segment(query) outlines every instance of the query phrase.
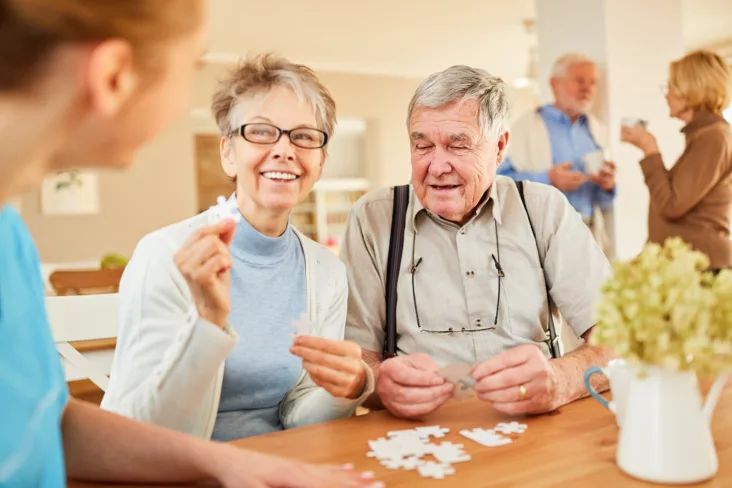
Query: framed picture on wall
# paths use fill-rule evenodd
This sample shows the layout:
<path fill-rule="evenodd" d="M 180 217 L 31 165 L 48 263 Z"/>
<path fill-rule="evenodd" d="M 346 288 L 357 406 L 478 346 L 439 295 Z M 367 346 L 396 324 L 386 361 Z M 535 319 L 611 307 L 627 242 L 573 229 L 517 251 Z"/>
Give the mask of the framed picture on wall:
<path fill-rule="evenodd" d="M 98 180 L 97 175 L 92 172 L 75 170 L 61 172 L 43 180 L 41 191 L 41 207 L 43 215 L 87 215 L 99 213 L 99 203 Z"/>

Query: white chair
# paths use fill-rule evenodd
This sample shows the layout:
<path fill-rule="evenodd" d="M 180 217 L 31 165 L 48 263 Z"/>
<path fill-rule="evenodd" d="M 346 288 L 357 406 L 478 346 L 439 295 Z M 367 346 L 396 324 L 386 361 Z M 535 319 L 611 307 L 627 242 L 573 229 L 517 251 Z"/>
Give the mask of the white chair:
<path fill-rule="evenodd" d="M 118 294 L 77 295 L 76 296 L 46 297 L 46 305 L 50 324 L 57 349 L 61 357 L 67 382 L 87 378 L 105 392 L 107 387 L 114 351 L 109 349 L 81 353 L 70 343 L 84 341 L 92 341 L 117 338 L 119 299 Z"/>

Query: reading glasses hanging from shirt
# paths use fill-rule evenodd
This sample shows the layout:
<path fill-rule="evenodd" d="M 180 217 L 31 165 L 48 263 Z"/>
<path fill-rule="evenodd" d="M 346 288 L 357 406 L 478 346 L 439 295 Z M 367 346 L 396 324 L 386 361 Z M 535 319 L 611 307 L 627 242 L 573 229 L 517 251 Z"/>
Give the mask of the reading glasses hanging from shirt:
<path fill-rule="evenodd" d="M 496 268 L 498 277 L 498 290 L 496 302 L 496 307 L 493 326 L 472 329 L 464 327 L 458 329 L 451 327 L 445 330 L 431 330 L 423 328 L 420 321 L 416 296 L 415 277 L 416 271 L 424 259 L 420 257 L 415 261 L 416 231 L 413 237 L 411 264 L 409 271 L 411 275 L 411 282 L 415 315 L 418 328 L 421 333 L 436 334 L 477 333 L 496 329 L 498 322 L 500 306 L 501 285 L 502 279 L 505 275 L 500 262 L 500 249 L 497 223 L 494 219 L 494 225 L 496 241 L 497 257 L 491 253 L 492 259 Z M 478 322 L 480 326 L 480 320 Z"/>

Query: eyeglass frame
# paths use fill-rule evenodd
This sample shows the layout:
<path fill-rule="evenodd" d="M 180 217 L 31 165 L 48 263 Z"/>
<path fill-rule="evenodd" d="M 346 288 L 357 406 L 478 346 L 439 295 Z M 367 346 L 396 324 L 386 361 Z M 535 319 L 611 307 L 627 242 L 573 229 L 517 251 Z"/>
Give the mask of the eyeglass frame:
<path fill-rule="evenodd" d="M 500 263 L 500 250 L 497 221 L 494 218 L 494 225 L 496 241 L 496 247 L 498 258 L 492 254 L 491 255 L 498 273 L 498 290 L 496 308 L 493 326 L 475 329 L 467 329 L 463 327 L 459 330 L 454 330 L 451 326 L 446 330 L 439 331 L 426 329 L 421 326 L 418 310 L 414 277 L 418 267 L 422 262 L 422 257 L 418 258 L 415 263 L 416 231 L 413 236 L 412 247 L 411 264 L 409 271 L 411 275 L 411 283 L 415 316 L 418 330 L 422 333 L 441 335 L 439 334 L 474 333 L 495 330 L 498 325 L 498 321 L 500 306 L 501 284 L 503 278 L 505 274 Z"/>
<path fill-rule="evenodd" d="M 299 127 L 292 129 L 282 129 L 272 124 L 264 122 L 251 122 L 242 125 L 238 128 L 228 133 L 227 136 L 230 137 L 234 134 L 239 134 L 245 141 L 255 144 L 267 145 L 270 144 L 276 144 L 281 138 L 283 134 L 287 135 L 290 142 L 292 144 L 299 148 L 306 149 L 321 149 L 326 146 L 329 141 L 329 135 L 325 132 L 319 129 L 311 127 Z M 264 142 L 252 141 L 245 136 L 245 128 L 251 125 L 262 125 L 271 127 L 276 130 L 278 134 L 276 139 L 271 142 Z M 304 129 L 316 131 L 323 135 L 323 141 L 322 145 L 315 147 L 305 147 L 297 144 L 290 138 L 290 134 L 294 131 L 302 130 Z"/>

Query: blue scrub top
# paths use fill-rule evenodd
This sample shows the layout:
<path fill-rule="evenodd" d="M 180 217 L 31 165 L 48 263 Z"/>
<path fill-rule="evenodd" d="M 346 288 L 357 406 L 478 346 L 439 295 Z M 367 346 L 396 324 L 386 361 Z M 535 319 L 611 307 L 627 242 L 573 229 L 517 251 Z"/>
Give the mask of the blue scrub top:
<path fill-rule="evenodd" d="M 46 314 L 44 293 L 37 250 L 25 225 L 12 206 L 0 207 L 0 487 L 63 487 L 66 483 L 61 431 L 62 412 L 68 400 L 68 391 L 59 357 L 51 333 Z"/>

